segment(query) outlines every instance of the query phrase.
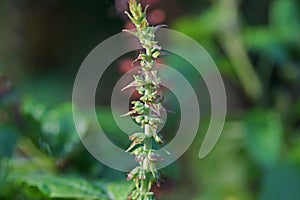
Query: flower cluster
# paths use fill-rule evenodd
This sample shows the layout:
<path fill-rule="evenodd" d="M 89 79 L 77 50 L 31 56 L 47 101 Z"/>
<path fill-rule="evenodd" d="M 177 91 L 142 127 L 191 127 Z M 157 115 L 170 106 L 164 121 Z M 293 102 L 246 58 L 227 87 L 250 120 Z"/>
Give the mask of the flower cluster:
<path fill-rule="evenodd" d="M 158 72 L 154 68 L 156 61 L 160 54 L 161 49 L 158 45 L 155 39 L 155 32 L 158 27 L 150 27 L 146 17 L 147 6 L 143 12 L 142 5 L 136 0 L 129 0 L 129 8 L 130 12 L 126 12 L 127 15 L 136 28 L 135 30 L 125 30 L 138 38 L 143 49 L 143 52 L 141 52 L 135 62 L 139 62 L 141 69 L 136 76 L 134 74 L 134 81 L 124 88 L 135 87 L 137 91 L 141 96 L 138 101 L 132 101 L 132 110 L 124 115 L 130 115 L 141 127 L 144 131 L 135 133 L 130 136 L 131 144 L 127 151 L 132 153 L 135 157 L 136 161 L 139 165 L 128 174 L 128 180 L 133 180 L 135 184 L 136 188 L 130 195 L 129 199 L 134 200 L 151 200 L 155 199 L 153 192 L 151 192 L 152 185 L 159 182 L 159 174 L 156 168 L 158 162 L 164 161 L 163 159 L 152 146 L 152 142 L 156 142 L 160 144 L 163 142 L 157 131 L 158 125 L 162 123 L 161 115 L 162 105 L 161 98 L 159 94 L 159 90 L 162 79 L 158 77 Z"/>

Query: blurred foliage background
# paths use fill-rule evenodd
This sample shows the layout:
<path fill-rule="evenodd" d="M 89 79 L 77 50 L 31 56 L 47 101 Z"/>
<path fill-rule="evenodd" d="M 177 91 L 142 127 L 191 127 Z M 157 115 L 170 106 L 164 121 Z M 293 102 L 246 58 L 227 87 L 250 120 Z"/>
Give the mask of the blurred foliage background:
<path fill-rule="evenodd" d="M 186 34 L 200 43 L 214 59 L 224 79 L 228 102 L 228 112 L 224 130 L 218 144 L 206 159 L 198 160 L 198 152 L 209 121 L 209 111 L 203 113 L 198 136 L 191 147 L 177 162 L 162 170 L 162 179 L 161 188 L 153 188 L 159 200 L 179 199 L 204 200 L 296 200 L 300 199 L 300 22 L 300 3 L 296 0 L 202 0 L 144 0 L 143 4 L 150 4 L 149 19 L 152 24 L 166 23 L 171 28 Z M 118 172 L 103 165 L 93 158 L 81 144 L 73 124 L 71 98 L 73 82 L 80 64 L 88 53 L 103 40 L 119 32 L 130 25 L 122 13 L 127 9 L 125 0 L 90 0 L 85 2 L 77 0 L 1 0 L 0 5 L 0 199 L 115 199 L 124 200 L 133 186 L 125 181 L 126 174 Z M 121 58 L 112 64 L 103 77 L 104 87 L 99 86 L 96 97 L 100 122 L 110 139 L 124 148 L 128 145 L 127 136 L 116 125 L 110 112 L 110 96 L 113 87 L 120 76 L 130 69 L 131 62 L 128 55 Z M 205 90 L 200 76 L 196 76 L 186 62 L 179 58 L 171 57 L 163 61 L 181 72 L 200 92 Z M 163 129 L 171 134 L 164 136 L 167 140 L 171 140 L 180 116 L 172 115 Z M 179 106 L 170 92 L 166 92 L 166 107 L 175 109 Z M 82 118 L 83 128 L 88 132 L 89 120 L 86 116 Z M 205 108 L 207 96 L 199 94 Z"/>

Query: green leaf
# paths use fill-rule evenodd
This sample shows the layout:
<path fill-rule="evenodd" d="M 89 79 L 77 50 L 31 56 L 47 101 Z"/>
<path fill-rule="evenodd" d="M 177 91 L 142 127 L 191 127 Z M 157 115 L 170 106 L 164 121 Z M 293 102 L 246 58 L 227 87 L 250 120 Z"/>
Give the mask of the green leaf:
<path fill-rule="evenodd" d="M 272 34 L 272 30 L 269 29 L 264 27 L 252 27 L 244 30 L 244 39 L 246 43 L 249 48 L 260 49 L 267 49 L 277 45 L 278 41 L 277 35 L 276 34 Z"/>
<path fill-rule="evenodd" d="M 76 178 L 70 177 L 61 177 L 49 175 L 36 175 L 32 176 L 13 176 L 12 178 L 17 182 L 26 184 L 27 186 L 36 187 L 41 193 L 50 198 L 65 198 L 84 199 L 103 200 L 110 199 L 105 193 L 103 189 L 83 179 Z"/>
<path fill-rule="evenodd" d="M 107 189 L 108 195 L 109 195 L 111 199 L 116 200 L 123 200 L 127 199 L 130 194 L 130 193 L 134 188 L 132 183 L 127 181 L 123 181 L 121 182 L 116 182 L 107 184 Z"/>
<path fill-rule="evenodd" d="M 17 141 L 19 133 L 18 130 L 12 127 L 8 126 L 2 126 L 4 127 L 0 127 L 0 158 L 3 157 L 9 157 L 13 154 L 12 153 Z"/>
<path fill-rule="evenodd" d="M 263 178 L 262 185 L 262 189 L 259 200 L 269 200 L 273 199 L 280 200 L 299 200 L 300 194 L 300 174 L 299 167 L 296 165 L 292 163 L 282 163 L 273 167 L 265 173 Z"/>
<path fill-rule="evenodd" d="M 246 121 L 245 127 L 246 135 L 246 140 L 249 153 L 256 162 L 261 165 L 267 167 L 277 163 L 280 157 L 281 146 L 282 140 L 283 130 L 279 114 L 274 112 L 268 111 L 259 110 L 251 113 L 247 116 Z"/>
<path fill-rule="evenodd" d="M 49 198 L 76 199 L 82 199 L 105 200 L 122 200 L 127 199 L 130 193 L 134 188 L 132 183 L 127 181 L 116 181 L 111 183 L 98 181 L 96 182 L 89 182 L 83 179 L 71 177 L 61 177 L 53 175 L 37 175 L 27 176 L 13 175 L 9 177 L 11 181 L 24 184 L 27 186 L 36 188 L 44 195 Z"/>
<path fill-rule="evenodd" d="M 274 30 L 273 32 L 278 32 L 281 37 L 284 41 L 295 42 L 299 43 L 300 42 L 299 37 L 300 24 L 298 8 L 299 4 L 294 0 L 276 0 L 272 5 L 270 11 L 270 17 L 271 25 Z"/>
<path fill-rule="evenodd" d="M 72 107 L 72 103 L 66 103 L 59 105 L 50 111 L 45 114 L 42 119 L 42 127 L 43 139 L 46 144 L 50 146 L 51 153 L 56 156 L 61 156 L 71 152 L 74 148 L 76 144 L 80 141 L 77 132 L 73 118 Z M 82 115 L 81 121 L 82 133 L 86 132 L 88 128 L 88 120 Z"/>
<path fill-rule="evenodd" d="M 35 120 L 40 121 L 45 113 L 46 113 L 46 107 L 42 104 L 40 104 L 36 102 L 30 98 L 25 98 L 23 104 L 21 105 L 21 109 L 23 113 L 24 114 L 32 116 Z"/>
<path fill-rule="evenodd" d="M 3 158 L 5 159 L 0 159 L 0 188 L 4 187 L 6 180 L 8 170 L 9 160 L 10 159 L 7 159 Z"/>
<path fill-rule="evenodd" d="M 202 38 L 211 38 L 215 32 L 216 33 L 220 28 L 221 22 L 222 22 L 219 17 L 219 10 L 215 8 L 209 10 L 207 10 L 202 14 L 197 16 L 193 16 L 193 15 L 182 17 L 178 20 L 175 22 L 174 26 L 177 30 L 182 32 L 197 40 L 201 39 Z"/>
<path fill-rule="evenodd" d="M 43 173 L 56 173 L 56 168 L 54 159 L 42 152 L 35 146 L 31 140 L 25 137 L 21 137 L 23 138 L 19 138 L 19 140 L 16 146 L 17 146 L 17 150 L 18 150 L 14 156 L 9 161 L 9 172 L 15 174 L 22 174 Z M 24 154 L 19 154 L 17 152 L 22 152 Z"/>

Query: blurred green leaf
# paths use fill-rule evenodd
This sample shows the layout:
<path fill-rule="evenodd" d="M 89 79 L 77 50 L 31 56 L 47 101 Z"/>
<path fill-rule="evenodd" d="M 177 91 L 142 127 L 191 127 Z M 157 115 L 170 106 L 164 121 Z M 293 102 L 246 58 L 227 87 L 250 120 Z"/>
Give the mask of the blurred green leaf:
<path fill-rule="evenodd" d="M 106 190 L 109 196 L 112 200 L 123 200 L 127 199 L 130 194 L 130 193 L 133 189 L 134 188 L 132 183 L 127 181 L 125 181 L 119 182 L 118 181 L 111 183 L 107 183 L 105 187 L 107 188 Z"/>
<path fill-rule="evenodd" d="M 26 176 L 14 175 L 9 178 L 17 183 L 21 183 L 27 186 L 37 188 L 41 193 L 47 197 L 51 198 L 55 198 L 70 199 L 68 198 L 77 199 L 82 199 L 105 200 L 126 200 L 133 188 L 133 184 L 131 182 L 123 181 L 116 181 L 111 183 L 105 182 L 98 182 L 87 181 L 82 178 L 66 177 L 59 176 L 53 175 L 38 175 Z"/>
<path fill-rule="evenodd" d="M 299 127 L 295 129 L 294 132 L 295 137 L 292 138 L 291 146 L 290 151 L 288 155 L 288 160 L 292 160 L 293 162 L 298 163 L 299 166 L 300 164 L 300 137 L 299 135 L 300 131 L 300 127 Z"/>
<path fill-rule="evenodd" d="M 244 30 L 244 38 L 247 45 L 249 47 L 252 49 L 257 50 L 269 57 L 273 60 L 278 61 L 282 63 L 286 62 L 290 56 L 287 52 L 286 46 L 294 46 L 299 49 L 300 45 L 300 39 L 299 35 L 300 29 L 299 11 L 297 9 L 298 5 L 296 1 L 292 0 L 275 0 L 271 6 L 270 13 L 270 26 L 249 27 Z"/>
<path fill-rule="evenodd" d="M 41 126 L 42 132 L 43 134 L 42 141 L 44 145 L 49 145 L 51 152 L 54 156 L 61 156 L 66 154 L 72 151 L 75 146 L 80 140 L 76 130 L 74 120 L 73 121 L 72 104 L 70 103 L 66 103 L 57 106 L 45 114 L 42 119 Z M 87 131 L 88 127 L 88 121 L 83 115 L 81 122 L 82 132 Z"/>
<path fill-rule="evenodd" d="M 199 146 L 201 145 L 201 140 L 198 138 L 194 141 L 200 143 L 194 146 L 194 151 L 189 153 L 188 157 L 190 161 L 185 167 L 184 174 L 189 173 L 192 181 L 198 189 L 198 194 L 192 199 L 199 200 L 231 199 L 237 199 L 248 200 L 252 199 L 253 194 L 247 190 L 247 187 L 250 175 L 248 168 L 251 167 L 243 150 L 245 146 L 243 131 L 243 121 L 236 121 L 234 122 L 226 122 L 224 128 L 223 132 L 218 143 L 210 154 L 205 159 L 198 159 Z M 186 187 L 191 188 L 190 184 Z M 200 135 L 196 136 L 200 137 Z"/>
<path fill-rule="evenodd" d="M 102 200 L 109 199 L 105 193 L 103 189 L 97 187 L 91 183 L 83 179 L 78 178 L 66 177 L 62 177 L 47 175 L 38 175 L 34 176 L 12 176 L 18 182 L 23 183 L 29 186 L 38 188 L 41 193 L 48 197 L 53 198 L 68 198 L 83 199 L 87 199 Z"/>
<path fill-rule="evenodd" d="M 10 157 L 12 154 L 13 150 L 15 146 L 19 135 L 19 131 L 15 128 L 10 126 L 4 126 L 0 127 L 0 158 L 3 157 Z"/>
<path fill-rule="evenodd" d="M 250 27 L 244 30 L 243 35 L 246 45 L 252 50 L 258 51 L 264 56 L 265 56 L 271 60 L 281 63 L 282 63 L 286 62 L 289 58 L 289 57 L 283 44 L 283 40 L 280 39 L 276 30 L 273 30 L 267 27 L 262 26 L 260 27 Z"/>
<path fill-rule="evenodd" d="M 46 107 L 42 104 L 38 103 L 33 100 L 29 98 L 25 98 L 21 106 L 21 110 L 23 114 L 32 116 L 35 120 L 41 120 L 43 116 L 46 112 Z"/>
<path fill-rule="evenodd" d="M 183 17 L 176 21 L 174 25 L 177 31 L 178 30 L 183 31 L 184 33 L 197 40 L 202 38 L 207 37 L 211 38 L 219 29 L 220 25 L 220 21 L 217 14 L 217 10 L 209 10 L 199 16 L 189 16 Z"/>
<path fill-rule="evenodd" d="M 266 174 L 263 180 L 261 195 L 259 199 L 262 200 L 299 200 L 300 194 L 300 174 L 299 167 L 292 164 L 281 164 L 278 166 L 276 166 L 269 170 Z"/>
<path fill-rule="evenodd" d="M 273 30 L 276 34 L 278 34 L 283 41 L 292 42 L 296 42 L 300 45 L 300 39 L 299 35 L 300 27 L 300 20 L 298 10 L 299 6 L 297 1 L 293 0 L 276 0 L 271 7 L 270 14 L 270 19 Z"/>
<path fill-rule="evenodd" d="M 12 173 L 17 174 L 23 174 L 44 173 L 56 173 L 56 171 L 55 160 L 51 157 L 40 151 L 32 142 L 32 141 L 25 137 L 21 137 L 23 138 L 20 138 L 17 144 L 17 150 L 13 157 L 10 159 L 9 164 L 9 172 Z"/>
<path fill-rule="evenodd" d="M 278 41 L 276 34 L 272 34 L 271 30 L 270 30 L 264 26 L 260 26 L 262 27 L 250 27 L 244 30 L 244 38 L 246 43 L 248 47 L 258 49 L 269 48 L 275 45 Z"/>
<path fill-rule="evenodd" d="M 9 159 L 0 159 L 0 188 L 2 188 L 5 184 L 6 179 L 8 170 Z M 1 191 L 0 193 L 1 195 Z"/>
<path fill-rule="evenodd" d="M 246 141 L 248 150 L 253 159 L 259 164 L 263 166 L 267 167 L 274 164 L 278 162 L 280 157 L 282 140 L 283 134 L 283 130 L 281 122 L 280 117 L 277 113 L 270 111 L 259 110 L 249 113 L 246 119 L 245 123 Z"/>
<path fill-rule="evenodd" d="M 220 19 L 219 12 L 220 14 L 219 8 L 212 7 L 211 9 L 207 10 L 199 15 L 190 15 L 184 16 L 175 21 L 175 23 L 171 25 L 174 29 L 179 31 L 185 34 L 199 42 L 200 44 L 204 46 L 204 48 L 212 54 L 218 52 L 218 50 L 215 45 L 216 45 L 214 39 L 219 31 L 222 24 L 222 20 Z M 194 53 L 191 50 L 190 53 Z"/>

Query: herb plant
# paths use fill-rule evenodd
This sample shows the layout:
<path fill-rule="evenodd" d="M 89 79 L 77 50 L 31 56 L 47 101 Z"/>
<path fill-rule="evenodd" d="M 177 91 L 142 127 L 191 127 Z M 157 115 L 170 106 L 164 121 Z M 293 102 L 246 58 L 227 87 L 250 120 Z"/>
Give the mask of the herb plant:
<path fill-rule="evenodd" d="M 147 7 L 143 10 L 141 3 L 137 0 L 129 0 L 129 12 L 125 12 L 131 21 L 135 26 L 135 30 L 124 30 L 138 38 L 143 50 L 135 61 L 140 63 L 141 70 L 134 77 L 134 81 L 124 88 L 125 89 L 129 87 L 136 87 L 136 91 L 142 96 L 136 101 L 132 101 L 132 110 L 125 115 L 130 115 L 141 127 L 143 131 L 132 134 L 129 138 L 132 142 L 127 151 L 135 155 L 135 159 L 138 164 L 139 165 L 128 174 L 128 180 L 133 180 L 136 189 L 130 195 L 129 199 L 134 200 L 151 200 L 155 199 L 154 193 L 151 190 L 154 183 L 159 184 L 159 174 L 156 168 L 158 162 L 162 161 L 162 157 L 155 150 L 152 145 L 153 141 L 162 144 L 162 140 L 158 133 L 157 129 L 159 124 L 163 123 L 161 116 L 162 105 L 159 93 L 160 85 L 162 79 L 158 76 L 158 72 L 155 68 L 156 59 L 159 57 L 161 48 L 155 38 L 155 32 L 158 28 L 150 26 L 146 18 Z"/>

